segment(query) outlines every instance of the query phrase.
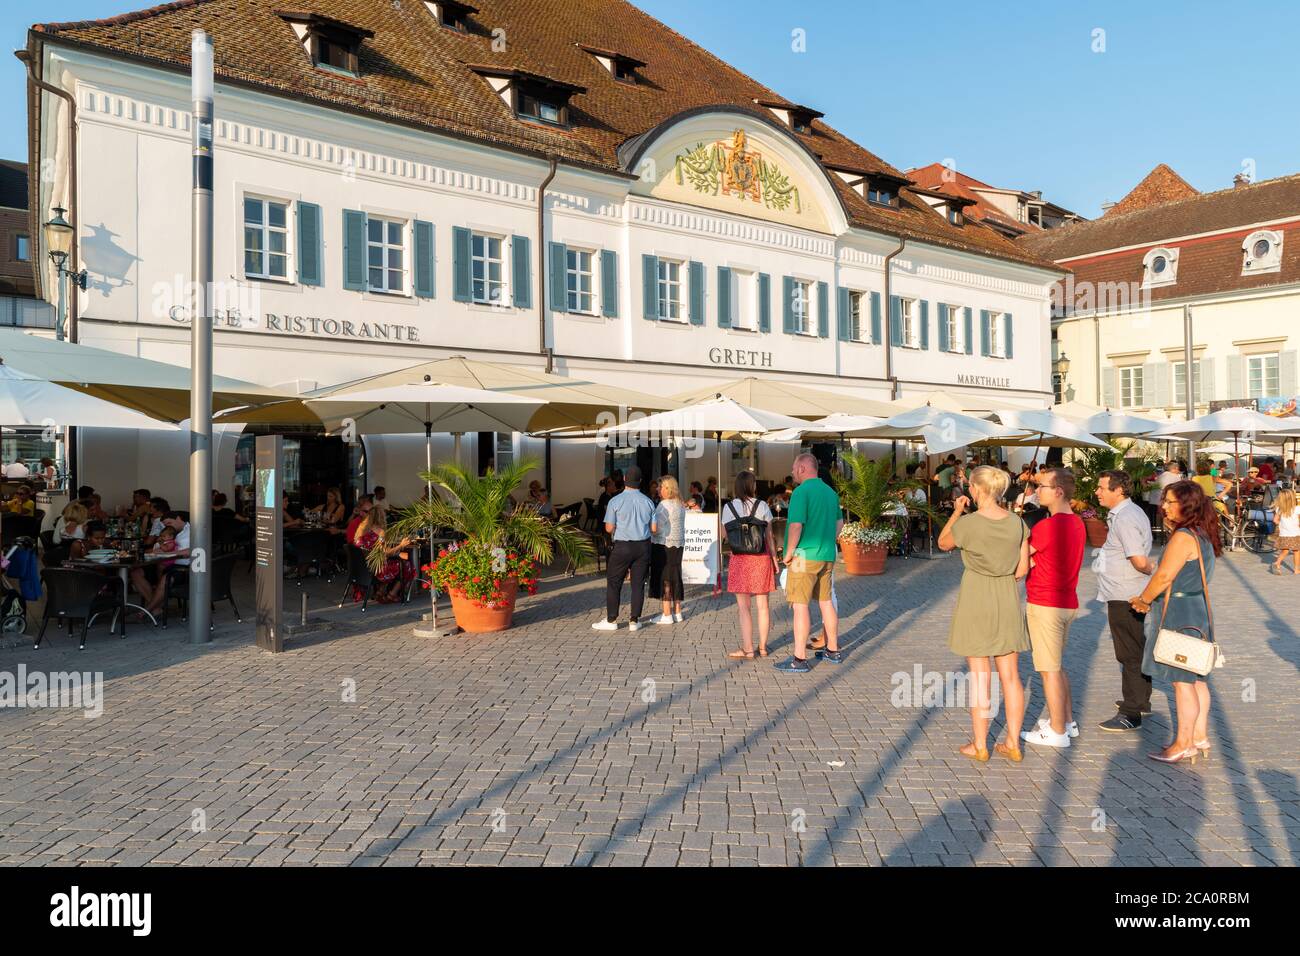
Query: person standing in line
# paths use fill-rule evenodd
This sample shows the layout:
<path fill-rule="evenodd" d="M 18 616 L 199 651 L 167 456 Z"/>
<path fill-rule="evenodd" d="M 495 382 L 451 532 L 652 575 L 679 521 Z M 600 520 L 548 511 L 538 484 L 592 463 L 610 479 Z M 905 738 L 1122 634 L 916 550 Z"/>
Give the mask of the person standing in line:
<path fill-rule="evenodd" d="M 658 497 L 653 520 L 650 584 L 651 593 L 662 601 L 662 615 L 652 623 L 669 624 L 683 621 L 683 599 L 682 560 L 683 556 L 685 511 L 677 481 L 673 476 L 664 476 L 653 483 L 658 486 Z"/>
<path fill-rule="evenodd" d="M 754 625 L 750 598 L 757 600 L 758 620 L 758 657 L 768 657 L 767 643 L 770 629 L 769 595 L 775 589 L 775 575 L 778 564 L 772 528 L 773 516 L 768 505 L 756 497 L 756 479 L 752 472 L 742 471 L 735 477 L 735 496 L 723 507 L 722 520 L 724 528 L 730 522 L 749 517 L 764 523 L 763 536 L 766 550 L 760 554 L 731 553 L 727 574 L 727 590 L 736 597 L 742 641 L 742 649 L 728 653 L 731 659 L 751 659 L 755 657 L 753 638 Z"/>
<path fill-rule="evenodd" d="M 1278 558 L 1270 565 L 1270 574 L 1283 574 L 1283 562 L 1288 553 L 1293 554 L 1293 574 L 1300 574 L 1300 510 L 1295 492 L 1288 487 L 1277 494 L 1274 509 L 1278 536 L 1277 547 Z"/>
<path fill-rule="evenodd" d="M 1142 656 L 1144 644 L 1144 615 L 1132 606 L 1130 599 L 1145 588 L 1155 567 L 1149 557 L 1153 542 L 1151 525 L 1146 515 L 1131 499 L 1133 486 L 1131 477 L 1122 469 L 1102 472 L 1098 481 L 1097 500 L 1107 510 L 1108 537 L 1093 566 L 1098 578 L 1098 601 L 1105 603 L 1115 655 L 1122 672 L 1122 699 L 1116 702 L 1119 711 L 1115 716 L 1099 724 L 1100 729 L 1111 732 L 1131 732 L 1140 729 L 1143 717 L 1150 714 L 1151 678 L 1142 672 Z"/>
<path fill-rule="evenodd" d="M 1038 477 L 1038 498 L 1049 515 L 1034 524 L 1029 535 L 1031 565 L 1026 582 L 1028 627 L 1034 667 L 1040 674 L 1048 706 L 1048 717 L 1040 720 L 1036 727 L 1021 734 L 1022 739 L 1032 744 L 1061 748 L 1069 748 L 1071 737 L 1078 737 L 1078 727 L 1073 718 L 1071 689 L 1062 661 L 1070 628 L 1078 610 L 1077 586 L 1086 544 L 1086 530 L 1081 518 L 1072 511 L 1070 503 L 1075 492 L 1076 483 L 1072 472 L 1062 467 L 1041 471 Z"/>
<path fill-rule="evenodd" d="M 1005 741 L 996 744 L 994 751 L 1017 763 L 1024 759 L 1019 742 L 1025 707 L 1024 691 L 1018 672 L 1018 653 L 1031 648 L 1017 584 L 1029 571 L 1029 534 L 1024 522 L 1003 505 L 1009 482 L 1007 474 L 990 465 L 974 468 L 970 483 L 977 511 L 965 514 L 972 501 L 963 495 L 954 500 L 954 511 L 940 535 L 938 545 L 943 552 L 961 548 L 964 571 L 947 643 L 951 651 L 966 658 L 974 696 L 971 702 L 972 739 L 957 752 L 979 762 L 988 762 L 987 738 L 991 719 L 991 671 L 996 668 L 1005 701 Z"/>
<path fill-rule="evenodd" d="M 837 555 L 837 538 L 843 525 L 838 494 L 818 476 L 818 461 L 812 454 L 801 454 L 795 461 L 793 469 L 796 486 L 790 502 L 783 561 L 787 570 L 787 599 L 791 606 L 794 622 L 794 655 L 775 668 L 786 672 L 807 673 L 811 668 L 805 656 L 811 627 L 810 603 L 815 597 L 819 604 L 827 636 L 827 648 L 821 654 L 823 660 L 837 664 L 843 659 L 838 647 L 838 617 L 832 601 L 833 570 Z"/>
<path fill-rule="evenodd" d="M 624 490 L 611 499 L 605 513 L 605 530 L 612 536 L 612 547 L 607 562 L 607 617 L 592 624 L 594 630 L 612 631 L 617 629 L 623 579 L 631 571 L 631 587 L 629 631 L 636 631 L 640 628 L 639 618 L 643 609 L 646 579 L 651 559 L 651 534 L 654 529 L 655 508 L 650 499 L 640 492 L 641 470 L 631 465 L 622 476 Z"/>

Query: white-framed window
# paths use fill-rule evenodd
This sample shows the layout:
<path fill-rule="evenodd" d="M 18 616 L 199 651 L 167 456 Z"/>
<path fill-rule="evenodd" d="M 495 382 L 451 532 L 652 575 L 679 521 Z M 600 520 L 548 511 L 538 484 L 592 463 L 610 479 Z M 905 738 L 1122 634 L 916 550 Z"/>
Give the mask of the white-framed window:
<path fill-rule="evenodd" d="M 946 308 L 947 312 L 947 334 L 948 352 L 964 352 L 964 346 L 962 339 L 964 324 L 963 314 L 961 308 L 949 303 Z"/>
<path fill-rule="evenodd" d="M 811 334 L 815 329 L 814 307 L 813 300 L 813 285 L 811 281 L 795 278 L 793 289 L 793 299 L 794 331 L 798 334 Z"/>
<path fill-rule="evenodd" d="M 1172 362 L 1173 396 L 1173 404 L 1179 406 L 1186 405 L 1186 363 L 1182 361 Z M 1193 360 L 1192 387 L 1192 400 L 1194 404 L 1202 402 L 1202 381 L 1201 364 L 1200 360 Z"/>
<path fill-rule="evenodd" d="M 989 333 L 990 355 L 994 357 L 1004 358 L 1006 345 L 1005 332 L 1005 317 L 1003 313 L 990 311 L 989 316 Z"/>
<path fill-rule="evenodd" d="M 658 261 L 658 314 L 660 318 L 676 321 L 683 321 L 685 313 L 682 296 L 682 269 L 684 264 L 680 261 L 661 258 Z"/>
<path fill-rule="evenodd" d="M 1247 398 L 1263 398 L 1277 396 L 1280 392 L 1280 353 L 1269 353 L 1246 356 Z"/>
<path fill-rule="evenodd" d="M 289 202 L 246 195 L 243 204 L 244 248 L 244 276 L 251 278 L 260 278 L 285 281 L 289 279 Z"/>
<path fill-rule="evenodd" d="M 504 237 L 475 232 L 471 232 L 471 298 L 474 303 L 499 306 L 506 304 Z"/>
<path fill-rule="evenodd" d="M 1142 408 L 1146 407 L 1144 396 L 1143 366 L 1128 366 L 1118 369 L 1120 390 L 1120 406 L 1126 408 Z"/>
<path fill-rule="evenodd" d="M 1242 274 L 1246 275 L 1277 272 L 1281 271 L 1282 254 L 1284 235 L 1280 231 L 1266 230 L 1259 230 L 1247 236 L 1243 243 L 1243 263 Z"/>
<path fill-rule="evenodd" d="M 757 285 L 757 274 L 751 271 L 732 269 L 732 300 L 733 306 L 732 327 L 755 332 L 758 328 Z"/>
<path fill-rule="evenodd" d="M 856 290 L 850 290 L 848 297 L 849 304 L 848 331 L 850 340 L 862 342 L 869 340 L 869 324 L 866 318 L 865 313 L 867 294 Z"/>
<path fill-rule="evenodd" d="M 900 301 L 900 307 L 902 331 L 902 344 L 906 347 L 919 348 L 919 321 L 917 300 L 903 297 Z"/>
<path fill-rule="evenodd" d="M 367 226 L 368 287 L 370 291 L 393 294 L 406 294 L 406 253 L 405 244 L 406 224 L 401 221 L 368 215 L 366 222 Z"/>
<path fill-rule="evenodd" d="M 1162 247 L 1148 251 L 1144 256 L 1143 286 L 1154 287 L 1174 284 L 1176 279 L 1178 260 L 1178 250 Z"/>
<path fill-rule="evenodd" d="M 594 315 L 596 311 L 596 303 L 594 290 L 593 253 L 589 250 L 568 248 L 566 254 L 566 274 L 567 310 L 572 313 Z"/>
<path fill-rule="evenodd" d="M 496 432 L 494 446 L 494 466 L 497 474 L 514 464 L 514 434 Z"/>
<path fill-rule="evenodd" d="M 24 234 L 19 234 L 15 236 L 15 260 L 24 262 L 30 260 L 30 240 L 28 236 Z"/>

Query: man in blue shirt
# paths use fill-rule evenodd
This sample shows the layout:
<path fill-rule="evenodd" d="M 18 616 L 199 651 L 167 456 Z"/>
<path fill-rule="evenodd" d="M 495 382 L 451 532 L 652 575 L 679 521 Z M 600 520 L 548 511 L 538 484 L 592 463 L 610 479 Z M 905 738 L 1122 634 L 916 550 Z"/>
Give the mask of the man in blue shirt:
<path fill-rule="evenodd" d="M 640 491 L 641 475 L 639 468 L 632 466 L 623 475 L 624 490 L 609 500 L 605 513 L 605 531 L 611 535 L 612 546 L 607 563 L 607 617 L 592 624 L 593 630 L 616 631 L 619 614 L 622 582 L 631 569 L 631 610 L 629 630 L 638 630 L 645 594 L 645 582 L 650 563 L 652 530 L 655 505 Z"/>

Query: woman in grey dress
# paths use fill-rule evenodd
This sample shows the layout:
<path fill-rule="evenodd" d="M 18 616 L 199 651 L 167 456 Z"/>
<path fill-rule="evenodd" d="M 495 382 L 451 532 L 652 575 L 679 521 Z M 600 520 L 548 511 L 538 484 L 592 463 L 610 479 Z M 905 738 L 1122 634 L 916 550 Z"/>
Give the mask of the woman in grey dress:
<path fill-rule="evenodd" d="M 1028 532 L 1024 522 L 1001 504 L 1009 484 L 1009 475 L 997 468 L 982 465 L 972 472 L 969 486 L 978 509 L 966 515 L 970 500 L 962 495 L 954 501 L 954 512 L 938 539 L 939 547 L 946 552 L 960 547 L 965 569 L 950 629 L 949 646 L 953 652 L 966 657 L 970 672 L 972 740 L 958 751 L 965 756 L 981 762 L 988 761 L 987 737 L 991 719 L 997 710 L 990 706 L 992 670 L 996 665 L 1001 691 L 1006 703 L 1006 742 L 996 744 L 994 751 L 1017 763 L 1024 759 L 1019 744 L 1025 706 L 1024 692 L 1018 670 L 1018 654 L 1030 648 L 1023 606 L 1017 581 L 1027 575 L 1029 568 Z"/>
<path fill-rule="evenodd" d="M 1184 480 L 1167 486 L 1162 493 L 1165 523 L 1171 533 L 1160 562 L 1144 591 L 1130 600 L 1135 611 L 1145 614 L 1145 644 L 1142 671 L 1154 680 L 1172 684 L 1175 697 L 1176 723 L 1175 739 L 1165 750 L 1148 755 L 1155 760 L 1169 764 L 1210 752 L 1211 746 L 1207 736 L 1211 697 L 1206 677 L 1153 660 L 1155 643 L 1161 626 L 1171 631 L 1198 629 L 1205 639 L 1215 639 L 1208 588 L 1222 544 L 1218 516 L 1212 502 L 1197 483 Z"/>

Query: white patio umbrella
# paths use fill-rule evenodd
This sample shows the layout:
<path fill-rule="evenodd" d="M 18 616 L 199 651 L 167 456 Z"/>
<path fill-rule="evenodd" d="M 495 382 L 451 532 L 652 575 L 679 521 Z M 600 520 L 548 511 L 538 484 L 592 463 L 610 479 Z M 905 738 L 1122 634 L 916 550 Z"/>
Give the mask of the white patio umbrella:
<path fill-rule="evenodd" d="M 1014 440 L 1030 437 L 1024 429 L 1014 428 L 929 405 L 925 405 L 892 417 L 874 426 L 854 432 L 849 437 L 924 442 L 928 454 L 938 455 L 965 446 L 1007 439 Z"/>
<path fill-rule="evenodd" d="M 1073 420 L 1078 424 L 1082 424 L 1083 421 L 1105 411 L 1103 408 L 1075 400 L 1070 400 L 1052 406 L 1052 411 L 1057 414 Z"/>
<path fill-rule="evenodd" d="M 1110 445 L 1099 437 L 1090 433 L 1069 419 L 1050 409 L 1022 410 L 1015 409 L 1001 409 L 995 412 L 995 416 L 1002 425 L 1031 433 L 1030 437 L 1023 439 L 1003 439 L 1000 444 L 1016 446 L 1035 445 L 1034 461 L 1039 447 L 1077 448 L 1082 447 L 1109 449 Z"/>
<path fill-rule="evenodd" d="M 1131 415 L 1107 409 L 1088 417 L 1079 422 L 1085 431 L 1104 438 L 1125 437 L 1144 437 L 1154 429 L 1171 423 Z"/>

